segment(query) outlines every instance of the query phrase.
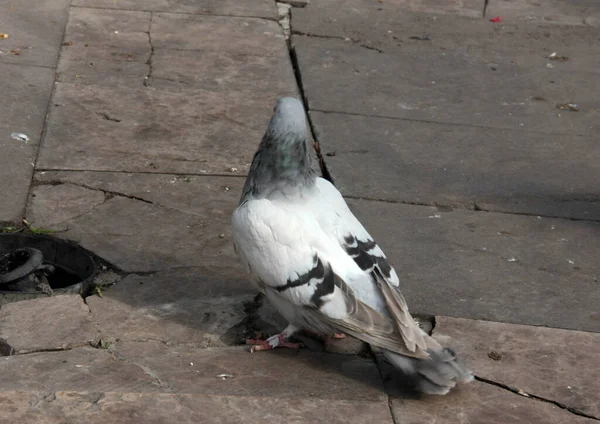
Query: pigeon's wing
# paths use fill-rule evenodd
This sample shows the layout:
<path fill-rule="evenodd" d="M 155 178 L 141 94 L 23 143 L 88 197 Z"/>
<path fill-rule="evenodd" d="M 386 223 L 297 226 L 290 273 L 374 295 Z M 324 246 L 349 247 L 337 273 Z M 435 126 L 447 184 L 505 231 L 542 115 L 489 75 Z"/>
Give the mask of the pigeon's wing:
<path fill-rule="evenodd" d="M 333 222 L 333 229 L 338 241 L 344 250 L 354 261 L 363 272 L 363 278 L 355 278 L 351 280 L 352 287 L 362 291 L 374 290 L 383 297 L 386 308 L 409 351 L 414 352 L 426 351 L 431 348 L 438 348 L 439 344 L 433 339 L 427 336 L 418 326 L 410 314 L 408 308 L 407 303 L 399 288 L 399 280 L 395 271 L 388 261 L 384 253 L 364 227 L 350 210 L 342 196 L 336 188 L 326 180 L 318 179 L 319 194 L 322 198 L 322 202 L 328 204 L 328 209 L 334 218 L 329 217 L 329 222 Z"/>
<path fill-rule="evenodd" d="M 294 208 L 264 200 L 251 200 L 240 205 L 233 214 L 232 225 L 234 242 L 236 250 L 267 295 L 277 308 L 289 321 L 323 333 L 343 332 L 367 342 L 398 353 L 418 357 L 426 357 L 426 352 L 408 349 L 398 328 L 389 318 L 357 298 L 353 290 L 332 267 L 332 262 L 346 261 L 351 267 L 357 267 L 333 237 L 323 231 L 313 213 L 309 210 Z"/>

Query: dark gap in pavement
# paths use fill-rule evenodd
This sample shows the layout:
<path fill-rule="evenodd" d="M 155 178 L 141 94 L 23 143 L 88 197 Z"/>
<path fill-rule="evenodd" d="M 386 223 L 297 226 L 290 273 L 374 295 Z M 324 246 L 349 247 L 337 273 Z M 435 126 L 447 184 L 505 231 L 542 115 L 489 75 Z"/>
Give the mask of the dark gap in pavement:
<path fill-rule="evenodd" d="M 150 51 L 149 56 L 146 62 L 149 68 L 148 74 L 144 77 L 143 84 L 146 87 L 150 86 L 152 81 L 153 67 L 153 57 L 155 50 L 154 45 L 153 47 L 151 32 L 152 26 L 153 12 L 150 12 L 149 26 L 147 34 L 148 36 L 148 40 Z"/>
<path fill-rule="evenodd" d="M 600 421 L 600 418 L 590 415 L 576 408 L 563 404 L 559 402 L 529 393 L 527 393 L 520 389 L 498 382 L 482 377 L 475 375 L 475 380 L 498 387 L 511 392 L 517 394 L 521 396 L 548 403 L 552 404 L 573 414 L 576 415 Z"/>
<path fill-rule="evenodd" d="M 290 8 L 289 13 L 290 38 L 287 42 L 288 50 L 296 81 L 302 100 L 310 129 L 314 142 L 314 148 L 316 153 L 323 178 L 335 185 L 332 177 L 328 169 L 320 148 L 317 133 L 309 112 L 309 103 L 304 88 L 303 82 L 296 51 L 292 44 L 292 35 L 294 32 L 292 28 L 292 13 Z"/>
<path fill-rule="evenodd" d="M 359 40 L 341 36 L 325 35 L 315 34 L 311 33 L 307 33 L 291 29 L 292 35 L 297 35 L 315 38 L 328 39 L 337 39 L 345 41 L 349 41 L 354 44 L 360 47 L 370 50 L 376 51 L 379 53 L 384 53 L 384 51 L 378 48 L 365 44 Z"/>
<path fill-rule="evenodd" d="M 183 173 L 179 172 L 168 172 L 146 171 L 132 171 L 110 170 L 82 169 L 70 169 L 48 168 L 37 168 L 36 172 L 74 172 L 81 173 L 88 172 L 111 173 L 137 174 L 158 175 L 192 176 L 199 177 L 214 177 L 216 176 L 221 177 L 246 178 L 247 174 L 215 173 L 193 173 L 187 172 Z"/>

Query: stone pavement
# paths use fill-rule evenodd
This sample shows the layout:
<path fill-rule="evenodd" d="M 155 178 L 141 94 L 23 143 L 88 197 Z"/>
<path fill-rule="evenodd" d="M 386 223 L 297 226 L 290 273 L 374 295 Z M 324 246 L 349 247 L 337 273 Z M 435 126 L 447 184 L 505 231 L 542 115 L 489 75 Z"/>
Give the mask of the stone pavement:
<path fill-rule="evenodd" d="M 36 227 L 57 230 L 56 236 L 74 240 L 107 262 L 118 283 L 103 290 L 103 297 L 60 296 L 0 305 L 0 423 L 142 423 L 255 422 L 284 420 L 294 423 L 591 423 L 600 419 L 597 359 L 600 355 L 600 243 L 600 147 L 597 143 L 599 104 L 596 88 L 599 77 L 600 4 L 594 1 L 490 0 L 484 13 L 484 0 L 368 0 L 290 1 L 291 9 L 269 0 L 61 0 L 0 2 L 0 63 L 0 91 L 0 222 L 13 228 L 24 217 Z M 318 349 L 250 354 L 240 343 L 251 330 L 276 331 L 283 322 L 256 294 L 233 254 L 229 224 L 251 159 L 277 98 L 285 95 L 302 96 L 331 177 L 397 267 L 411 310 L 434 321 L 433 336 L 457 349 L 480 379 L 443 397 L 417 396 L 402 389 L 402 382 L 376 354 L 340 355 Z"/>

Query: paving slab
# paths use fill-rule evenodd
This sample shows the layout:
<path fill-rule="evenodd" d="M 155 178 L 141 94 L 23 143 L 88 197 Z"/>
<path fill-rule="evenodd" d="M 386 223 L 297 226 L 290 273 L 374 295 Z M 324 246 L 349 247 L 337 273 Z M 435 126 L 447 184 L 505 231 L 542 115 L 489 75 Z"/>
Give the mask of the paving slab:
<path fill-rule="evenodd" d="M 171 424 L 176 416 L 177 423 L 185 424 L 208 423 L 253 423 L 267 421 L 283 421 L 294 424 L 319 423 L 359 424 L 367 421 L 393 424 L 387 403 L 306 398 L 286 399 L 267 397 L 208 396 L 161 394 L 65 392 L 58 392 L 51 394 L 44 392 L 12 392 L 0 392 L 0 405 L 6 406 L 0 410 L 0 419 L 9 422 L 33 422 L 41 424 L 59 424 L 83 421 L 92 424 L 141 422 L 151 424 Z"/>
<path fill-rule="evenodd" d="M 550 137 L 543 133 L 430 123 L 332 113 L 309 112 L 329 169 L 337 186 L 345 195 L 399 202 L 446 205 L 454 207 L 581 219 L 600 220 L 600 200 L 597 194 L 597 183 L 600 179 L 600 148 L 592 136 L 556 135 Z"/>
<path fill-rule="evenodd" d="M 586 424 L 594 424 L 596 420 L 578 416 L 549 403 L 526 398 L 494 386 L 478 382 L 474 382 L 459 388 L 442 397 L 438 396 L 425 396 L 420 399 L 412 399 L 394 398 L 390 401 L 396 424 L 428 424 L 432 423 L 463 424 L 521 423 L 525 424 L 536 423 L 559 424 L 567 423 Z"/>
<path fill-rule="evenodd" d="M 217 219 L 224 223 L 229 221 L 240 197 L 245 178 L 237 173 L 232 173 L 228 176 L 206 176 L 202 175 L 102 172 L 85 171 L 81 172 L 57 171 L 44 171 L 35 173 L 35 182 L 42 187 L 52 187 L 56 190 L 64 185 L 65 197 L 75 186 L 95 192 L 121 195 L 144 200 L 165 207 L 192 214 L 200 215 L 206 217 L 205 225 L 210 225 L 210 221 Z M 67 199 L 63 206 L 66 210 L 71 207 L 71 203 Z M 51 205 L 43 207 L 52 209 Z"/>
<path fill-rule="evenodd" d="M 80 295 L 61 295 L 24 301 L 2 305 L 0 309 L 0 354 L 5 355 L 19 354 L 45 350 L 62 349 L 68 349 L 78 346 L 85 346 L 100 338 L 100 333 L 93 320 L 89 310 Z"/>
<path fill-rule="evenodd" d="M 106 391 L 125 392 L 156 392 L 161 390 L 160 386 L 154 378 L 137 365 L 118 358 L 111 354 L 108 350 L 85 347 L 65 351 L 33 353 L 25 355 L 17 355 L 0 358 L 0 369 L 3 377 L 0 383 L 0 393 L 7 391 L 35 391 L 54 392 L 62 390 L 69 390 L 85 392 L 101 392 Z"/>
<path fill-rule="evenodd" d="M 478 212 L 358 200 L 350 200 L 350 207 L 382 248 L 398 272 L 402 288 L 412 312 L 427 315 L 441 315 L 600 332 L 598 278 L 597 243 L 600 227 L 595 222 L 540 218 L 529 216 Z"/>
<path fill-rule="evenodd" d="M 106 201 L 106 197 L 105 193 L 99 190 L 93 190 L 83 187 L 71 184 L 61 184 L 57 185 L 43 185 L 34 189 L 31 195 L 31 201 L 27 218 L 31 225 L 37 228 L 46 228 L 58 231 L 64 231 L 68 230 L 68 221 L 76 218 L 85 214 Z"/>
<path fill-rule="evenodd" d="M 573 2 L 566 2 L 558 0 L 553 0 L 541 2 L 534 0 L 519 0 L 515 1 L 505 0 L 494 0 L 489 2 L 486 15 L 489 17 L 502 16 L 503 22 L 508 23 L 513 21 L 522 22 L 538 22 L 585 26 L 600 26 L 600 6 L 597 1 L 588 0 Z"/>
<path fill-rule="evenodd" d="M 168 346 L 160 342 L 150 341 L 146 342 L 119 342 L 109 347 L 114 354 L 139 365 L 155 376 L 162 386 L 175 393 L 194 393 L 205 395 L 261 396 L 283 398 L 307 398 L 385 402 L 387 399 L 377 367 L 373 360 L 347 355 L 339 355 L 316 352 L 306 350 L 282 349 L 251 354 L 247 346 L 224 348 L 199 348 L 183 346 Z"/>
<path fill-rule="evenodd" d="M 239 334 L 234 328 L 246 318 L 246 304 L 252 301 L 257 292 L 244 273 L 237 267 L 222 267 L 196 267 L 160 272 L 150 276 L 129 275 L 112 287 L 104 292 L 103 297 L 93 296 L 87 298 L 87 304 L 96 318 L 107 340 L 159 340 L 166 343 L 184 343 L 196 346 L 223 346 L 240 343 L 243 334 Z"/>
<path fill-rule="evenodd" d="M 591 95 L 598 58 L 586 52 L 591 41 L 599 36 L 599 28 L 528 24 L 495 25 L 485 20 L 454 16 L 421 14 L 399 11 L 381 15 L 381 19 L 371 19 L 362 26 L 362 16 L 377 5 L 372 3 L 339 24 L 326 25 L 330 17 L 328 8 L 304 9 L 306 23 L 292 17 L 292 31 L 312 34 L 309 29 L 321 23 L 323 29 L 312 37 L 299 35 L 292 37 L 310 109 L 477 126 L 531 130 L 552 134 L 577 134 L 594 135 L 597 126 L 595 117 L 600 103 Z M 576 112 L 557 109 L 557 104 L 576 103 L 580 109 Z M 570 58 L 565 62 L 548 60 L 553 51 Z"/>
<path fill-rule="evenodd" d="M 268 0 L 204 0 L 200 1 L 194 0 L 121 0 L 117 1 L 111 0 L 73 0 L 71 6 L 112 9 L 135 10 L 156 11 L 189 14 L 238 16 L 269 18 L 276 19 L 276 13 L 275 2 Z"/>
<path fill-rule="evenodd" d="M 0 4 L 0 8 L 3 12 L 0 17 L 0 32 L 8 35 L 7 39 L 0 39 L 0 62 L 54 68 L 57 61 L 65 25 L 67 21 L 70 0 L 45 1 L 25 0 L 18 1 L 2 0 Z"/>
<path fill-rule="evenodd" d="M 145 272 L 173 268 L 198 265 L 203 261 L 236 261 L 232 246 L 228 222 L 212 223 L 206 228 L 204 216 L 186 213 L 138 200 L 119 196 L 113 197 L 82 215 L 66 222 L 69 231 L 59 233 L 60 237 L 75 241 L 124 271 L 131 272 L 141 271 Z M 35 191 L 37 204 L 43 205 L 42 193 Z"/>
<path fill-rule="evenodd" d="M 10 221 L 20 219 L 23 214 L 41 134 L 54 79 L 54 71 L 50 69 L 0 63 L 0 71 L 3 76 L 0 80 L 0 91 L 3 95 L 3 100 L 0 105 L 0 199 L 0 221 Z M 12 133 L 21 133 L 27 136 L 29 140 L 23 141 L 11 137 Z"/>
<path fill-rule="evenodd" d="M 37 174 L 38 181 L 27 212 L 41 227 L 64 230 L 58 236 L 76 241 L 119 268 L 128 272 L 157 270 L 181 267 L 191 267 L 206 264 L 220 264 L 230 266 L 238 270 L 242 269 L 233 251 L 231 237 L 231 215 L 237 204 L 243 178 L 211 178 L 180 175 L 169 175 L 110 173 L 84 173 L 72 172 L 55 174 L 47 172 Z M 66 216 L 65 211 L 79 210 L 86 200 L 90 203 L 81 214 L 71 217 Z M 79 192 L 82 197 L 73 192 L 73 185 L 89 190 Z M 106 198 L 101 204 L 99 195 L 93 195 L 96 190 Z M 55 209 L 55 205 L 63 201 L 63 210 Z M 62 181 L 68 183 L 66 188 L 60 189 Z"/>
<path fill-rule="evenodd" d="M 600 372 L 596 365 L 600 352 L 600 334 L 540 327 L 507 324 L 437 316 L 434 334 L 439 340 L 449 339 L 449 343 L 464 359 L 478 376 L 519 389 L 527 393 L 555 401 L 591 416 L 600 417 L 600 396 L 597 390 L 597 383 L 600 379 Z"/>
<path fill-rule="evenodd" d="M 143 85 L 145 78 L 150 71 L 147 62 L 151 54 L 151 48 L 149 35 L 151 24 L 151 13 L 147 12 L 71 8 L 64 39 L 65 39 L 58 68 L 58 81 L 109 86 L 125 85 L 130 87 Z"/>

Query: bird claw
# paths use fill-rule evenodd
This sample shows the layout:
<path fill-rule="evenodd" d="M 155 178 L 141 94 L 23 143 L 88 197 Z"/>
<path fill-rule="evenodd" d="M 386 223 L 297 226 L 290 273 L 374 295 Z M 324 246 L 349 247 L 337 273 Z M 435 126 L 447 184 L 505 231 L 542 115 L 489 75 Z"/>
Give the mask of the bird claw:
<path fill-rule="evenodd" d="M 268 338 L 265 340 L 258 338 L 262 335 L 259 331 L 254 334 L 258 337 L 255 339 L 247 339 L 245 344 L 252 345 L 250 352 L 252 353 L 256 351 L 267 350 L 271 350 L 278 347 L 292 348 L 297 349 L 303 347 L 303 343 L 297 343 L 289 342 L 287 337 L 282 333 L 277 334 Z"/>

